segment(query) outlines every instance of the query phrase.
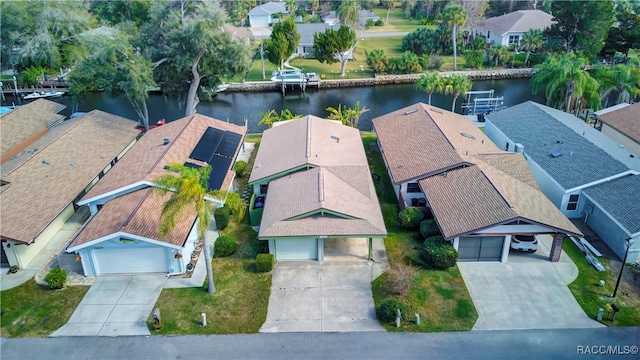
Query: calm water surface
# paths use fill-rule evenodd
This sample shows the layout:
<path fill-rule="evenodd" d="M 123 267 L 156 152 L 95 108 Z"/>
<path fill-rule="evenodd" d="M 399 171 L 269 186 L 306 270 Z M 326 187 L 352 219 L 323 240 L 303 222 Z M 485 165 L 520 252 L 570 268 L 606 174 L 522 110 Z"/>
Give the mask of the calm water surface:
<path fill-rule="evenodd" d="M 256 125 L 261 117 L 260 113 L 273 109 L 280 111 L 288 108 L 295 114 L 305 115 L 309 114 L 321 117 L 328 116 L 327 107 L 337 107 L 340 103 L 352 108 L 357 101 L 370 110 L 361 116 L 359 126 L 360 130 L 372 130 L 371 119 L 416 103 L 428 101 L 428 94 L 415 90 L 411 84 L 350 88 L 324 89 L 307 89 L 306 94 L 297 90 L 288 92 L 284 97 L 279 91 L 267 92 L 226 92 L 218 94 L 212 102 L 201 102 L 197 107 L 198 113 L 241 125 L 247 119 L 249 133 L 261 133 L 265 127 Z M 529 85 L 529 79 L 474 81 L 472 90 L 495 90 L 495 96 L 504 96 L 504 105 L 509 106 L 531 100 L 544 103 L 544 92 L 532 95 Z M 101 93 L 95 93 L 79 102 L 77 111 L 89 111 L 97 109 L 132 119 L 138 119 L 126 98 L 111 98 Z M 148 101 L 151 124 L 162 118 L 170 121 L 184 117 L 184 110 L 175 99 L 167 98 L 161 95 L 153 94 Z M 446 109 L 451 109 L 453 97 L 434 93 L 431 104 Z M 71 99 L 67 96 L 53 100 L 69 106 L 62 113 L 68 116 L 72 111 Z M 455 112 L 461 113 L 460 104 L 465 100 L 459 96 Z M 8 95 L 6 103 L 10 104 L 13 98 Z"/>

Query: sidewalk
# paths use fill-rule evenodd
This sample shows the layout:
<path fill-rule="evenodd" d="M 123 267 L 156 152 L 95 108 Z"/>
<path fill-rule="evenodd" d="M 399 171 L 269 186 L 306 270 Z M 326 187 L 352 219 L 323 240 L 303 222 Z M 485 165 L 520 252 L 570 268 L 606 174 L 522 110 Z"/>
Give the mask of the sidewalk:
<path fill-rule="evenodd" d="M 31 261 L 27 267 L 14 274 L 9 274 L 6 268 L 1 268 L 0 286 L 0 290 L 4 291 L 18 286 L 28 281 L 36 276 L 40 272 L 48 273 L 51 262 L 55 260 L 55 256 L 58 252 L 83 224 L 84 220 L 87 215 L 88 209 L 75 213 L 62 227 L 57 233 L 32 261 Z"/>

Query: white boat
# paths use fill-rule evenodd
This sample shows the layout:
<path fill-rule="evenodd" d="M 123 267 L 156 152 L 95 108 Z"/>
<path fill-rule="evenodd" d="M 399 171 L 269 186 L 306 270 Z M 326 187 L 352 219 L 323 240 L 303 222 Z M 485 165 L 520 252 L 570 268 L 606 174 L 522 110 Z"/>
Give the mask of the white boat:
<path fill-rule="evenodd" d="M 65 93 L 54 89 L 50 89 L 52 90 L 48 92 L 42 91 L 38 92 L 34 92 L 30 94 L 23 96 L 23 99 L 27 100 L 43 98 L 50 98 L 62 96 Z"/>
<path fill-rule="evenodd" d="M 299 69 L 286 69 L 279 72 L 275 71 L 272 74 L 271 81 L 279 83 L 292 84 L 299 85 L 306 82 L 307 84 L 316 85 L 319 83 L 319 76 L 315 73 L 304 73 Z"/>
<path fill-rule="evenodd" d="M 219 85 L 218 85 L 216 89 L 216 93 L 225 91 L 230 85 L 230 84 L 223 83 Z"/>

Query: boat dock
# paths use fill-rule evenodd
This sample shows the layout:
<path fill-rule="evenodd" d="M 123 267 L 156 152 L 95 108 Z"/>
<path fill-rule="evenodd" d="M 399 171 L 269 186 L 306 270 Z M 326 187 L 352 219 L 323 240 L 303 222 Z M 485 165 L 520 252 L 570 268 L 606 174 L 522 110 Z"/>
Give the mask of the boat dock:
<path fill-rule="evenodd" d="M 470 91 L 466 93 L 466 101 L 461 105 L 462 111 L 468 115 L 482 115 L 505 108 L 504 103 L 504 97 L 495 97 L 495 93 L 493 89 L 489 90 L 479 91 Z M 473 95 L 485 95 L 489 97 L 476 97 L 472 98 Z"/>

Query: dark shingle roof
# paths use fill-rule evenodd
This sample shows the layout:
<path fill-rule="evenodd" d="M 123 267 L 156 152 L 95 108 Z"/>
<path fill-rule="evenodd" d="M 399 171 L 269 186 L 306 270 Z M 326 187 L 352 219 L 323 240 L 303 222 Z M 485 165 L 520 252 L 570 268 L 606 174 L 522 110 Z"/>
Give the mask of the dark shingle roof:
<path fill-rule="evenodd" d="M 562 123 L 568 119 L 557 119 L 553 108 L 545 111 L 543 106 L 529 101 L 488 115 L 487 119 L 511 140 L 524 146 L 524 153 L 539 165 L 563 187 L 569 189 L 628 171 L 629 168 L 598 146 L 577 132 L 576 127 L 579 121 L 586 126 L 585 131 L 594 130 L 579 119 L 574 117 L 576 124 L 571 125 L 574 129 Z M 550 155 L 558 151 L 563 155 L 555 157 Z M 607 137 L 600 133 L 601 137 Z"/>
<path fill-rule="evenodd" d="M 640 232 L 640 190 L 640 175 L 626 176 L 587 188 L 583 192 L 599 204 L 605 210 L 609 213 L 632 234 Z"/>

